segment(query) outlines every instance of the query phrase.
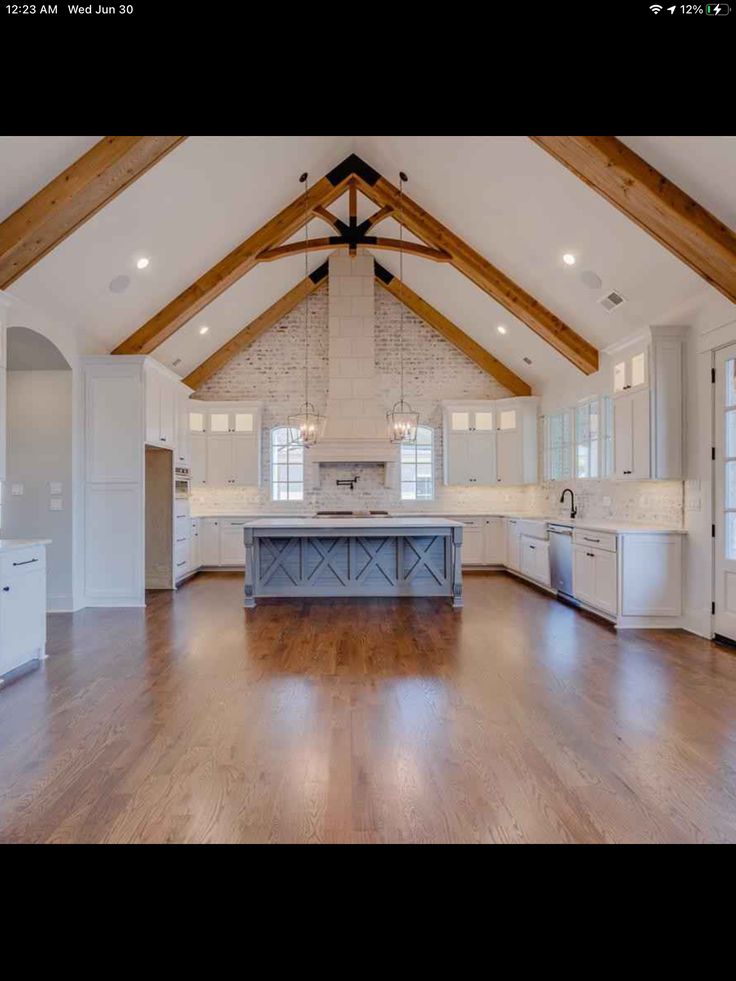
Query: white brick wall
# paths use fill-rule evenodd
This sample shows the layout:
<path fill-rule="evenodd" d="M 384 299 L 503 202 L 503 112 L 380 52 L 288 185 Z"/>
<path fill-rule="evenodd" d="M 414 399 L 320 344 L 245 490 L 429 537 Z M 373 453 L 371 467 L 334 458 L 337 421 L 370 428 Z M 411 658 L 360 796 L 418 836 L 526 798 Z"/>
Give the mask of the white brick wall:
<path fill-rule="evenodd" d="M 563 484 L 550 483 L 537 487 L 503 488 L 455 488 L 442 486 L 441 399 L 499 398 L 511 394 L 411 312 L 404 310 L 405 384 L 407 398 L 420 414 L 421 423 L 435 428 L 435 501 L 427 503 L 400 502 L 398 489 L 388 489 L 383 485 L 384 471 L 382 465 L 321 465 L 321 487 L 308 493 L 303 504 L 275 504 L 270 497 L 270 427 L 284 423 L 303 401 L 303 337 L 304 305 L 299 306 L 244 352 L 236 356 L 196 393 L 196 397 L 210 400 L 256 398 L 264 400 L 264 485 L 257 489 L 194 489 L 192 497 L 193 509 L 199 513 L 278 512 L 328 509 L 447 510 L 462 513 L 496 509 L 556 512 Z M 607 481 L 572 481 L 582 516 L 648 521 L 679 525 L 682 520 L 682 482 L 656 482 L 626 484 Z M 366 397 L 374 384 L 378 404 L 386 410 L 399 398 L 399 302 L 378 285 L 374 294 L 375 379 L 363 391 L 332 378 L 334 397 Z M 327 406 L 328 368 L 328 287 L 324 286 L 310 297 L 310 396 L 322 412 Z M 336 487 L 335 479 L 360 475 L 355 491 Z M 346 316 L 351 316 L 353 296 L 341 294 L 332 301 L 339 300 Z M 602 504 L 604 497 L 611 497 L 611 505 Z M 345 263 L 361 260 L 339 257 Z"/>

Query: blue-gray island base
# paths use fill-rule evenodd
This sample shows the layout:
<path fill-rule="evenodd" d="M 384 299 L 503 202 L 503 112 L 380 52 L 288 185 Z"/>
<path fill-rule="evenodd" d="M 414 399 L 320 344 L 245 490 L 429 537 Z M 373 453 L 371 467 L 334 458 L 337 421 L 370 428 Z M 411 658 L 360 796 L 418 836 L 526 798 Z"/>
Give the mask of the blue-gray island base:
<path fill-rule="evenodd" d="M 251 521 L 244 526 L 245 560 L 245 607 L 254 607 L 258 598 L 291 597 L 373 597 L 388 596 L 411 597 L 447 596 L 456 608 L 462 607 L 461 553 L 463 526 L 461 522 L 435 517 L 409 518 L 381 517 L 367 518 L 270 518 Z"/>

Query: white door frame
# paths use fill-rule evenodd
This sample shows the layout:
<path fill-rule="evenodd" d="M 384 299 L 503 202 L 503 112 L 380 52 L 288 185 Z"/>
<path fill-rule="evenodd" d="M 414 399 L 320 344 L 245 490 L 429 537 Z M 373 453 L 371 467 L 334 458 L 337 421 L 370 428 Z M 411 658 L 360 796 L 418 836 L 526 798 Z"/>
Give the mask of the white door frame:
<path fill-rule="evenodd" d="M 727 364 L 731 361 L 736 362 L 736 342 L 714 351 L 715 384 L 713 388 L 713 444 L 715 451 L 713 465 L 713 522 L 715 533 L 713 544 L 713 580 L 712 595 L 715 606 L 712 620 L 714 633 L 736 642 L 736 547 L 732 551 L 731 559 L 726 555 L 726 515 L 733 514 L 731 521 L 736 522 L 736 487 L 731 502 L 726 500 L 725 470 L 727 463 L 732 462 L 736 472 L 736 433 L 734 439 L 734 445 L 727 451 L 726 439 L 728 418 L 733 418 L 736 427 L 736 384 L 732 392 L 731 405 L 726 405 L 727 385 Z"/>

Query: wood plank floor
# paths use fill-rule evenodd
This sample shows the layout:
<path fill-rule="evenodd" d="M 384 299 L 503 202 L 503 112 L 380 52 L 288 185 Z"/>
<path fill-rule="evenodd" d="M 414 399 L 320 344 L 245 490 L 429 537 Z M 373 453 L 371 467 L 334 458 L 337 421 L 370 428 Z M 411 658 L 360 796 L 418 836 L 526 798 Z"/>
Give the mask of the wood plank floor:
<path fill-rule="evenodd" d="M 533 588 L 502 574 L 466 576 L 466 607 L 460 612 L 437 600 L 271 601 L 244 612 L 239 574 L 202 574 L 175 593 L 152 593 L 147 610 L 91 610 L 50 617 L 49 658 L 42 669 L 0 692 L 0 842 L 736 842 L 736 654 L 682 632 L 640 631 L 617 634 L 605 624 L 557 603 Z"/>

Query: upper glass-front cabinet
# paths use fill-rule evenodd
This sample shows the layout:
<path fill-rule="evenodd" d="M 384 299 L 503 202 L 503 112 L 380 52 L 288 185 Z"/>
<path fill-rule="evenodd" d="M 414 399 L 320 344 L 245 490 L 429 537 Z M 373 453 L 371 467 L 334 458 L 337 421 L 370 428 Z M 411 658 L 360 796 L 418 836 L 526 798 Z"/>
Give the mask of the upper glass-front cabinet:
<path fill-rule="evenodd" d="M 190 432 L 197 432 L 202 433 L 207 432 L 224 434 L 229 432 L 246 436 L 254 434 L 256 426 L 255 412 L 243 411 L 228 411 L 212 410 L 208 411 L 189 411 L 189 424 Z"/>
<path fill-rule="evenodd" d="M 452 411 L 450 414 L 450 424 L 452 432 L 492 431 L 494 427 L 494 413 L 491 411 L 479 411 L 466 410 L 462 411 Z"/>
<path fill-rule="evenodd" d="M 639 388 L 648 384 L 647 363 L 647 351 L 642 351 L 638 353 L 614 363 L 613 374 L 613 388 L 614 394 Z"/>

